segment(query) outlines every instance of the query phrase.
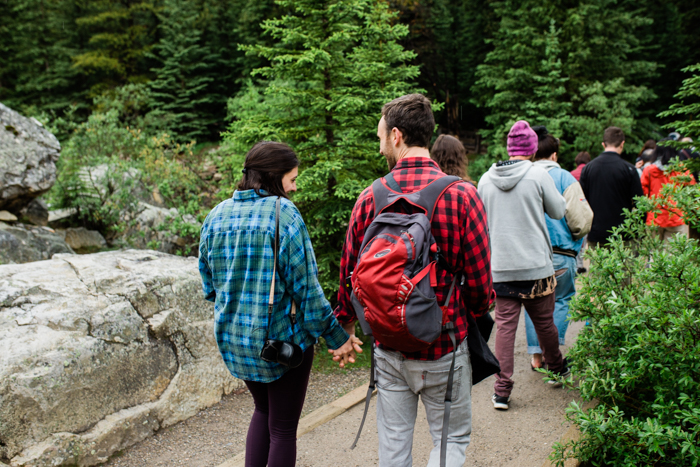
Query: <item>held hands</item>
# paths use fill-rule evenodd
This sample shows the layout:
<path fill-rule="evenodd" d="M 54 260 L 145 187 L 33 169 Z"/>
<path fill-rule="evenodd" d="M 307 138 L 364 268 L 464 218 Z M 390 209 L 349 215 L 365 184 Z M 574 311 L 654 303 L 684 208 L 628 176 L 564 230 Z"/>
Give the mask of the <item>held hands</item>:
<path fill-rule="evenodd" d="M 361 347 L 362 343 L 359 338 L 356 337 L 352 332 L 349 338 L 344 345 L 335 350 L 328 349 L 328 352 L 333 354 L 333 361 L 338 362 L 341 369 L 344 368 L 347 363 L 355 363 L 356 352 L 360 353 L 364 352 Z"/>

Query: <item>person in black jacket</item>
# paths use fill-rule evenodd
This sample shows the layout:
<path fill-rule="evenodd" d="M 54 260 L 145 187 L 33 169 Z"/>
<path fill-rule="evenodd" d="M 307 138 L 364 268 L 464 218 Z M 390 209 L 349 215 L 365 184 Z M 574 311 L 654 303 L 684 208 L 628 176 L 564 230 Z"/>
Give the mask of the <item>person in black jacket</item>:
<path fill-rule="evenodd" d="M 643 195 L 640 179 L 635 167 L 621 158 L 624 146 L 625 138 L 623 131 L 616 127 L 609 127 L 605 130 L 603 141 L 604 152 L 585 166 L 581 174 L 580 182 L 584 193 L 594 213 L 592 227 L 587 239 L 593 245 L 606 245 L 611 229 L 622 224 L 624 220 L 623 209 L 626 208 L 631 210 L 634 206 L 634 197 Z"/>

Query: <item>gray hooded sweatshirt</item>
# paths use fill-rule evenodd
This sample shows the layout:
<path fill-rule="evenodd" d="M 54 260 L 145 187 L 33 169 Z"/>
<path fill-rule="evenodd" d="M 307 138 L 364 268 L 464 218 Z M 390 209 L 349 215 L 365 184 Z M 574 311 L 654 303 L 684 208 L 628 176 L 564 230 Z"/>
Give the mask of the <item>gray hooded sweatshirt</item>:
<path fill-rule="evenodd" d="M 494 282 L 524 281 L 542 279 L 553 275 L 552 248 L 545 219 L 545 211 L 552 219 L 561 220 L 566 212 L 566 201 L 556 188 L 554 182 L 545 169 L 535 166 L 531 161 L 518 161 L 511 164 L 499 167 L 495 164 L 481 178 L 478 185 L 478 191 L 482 199 L 487 213 L 492 253 L 491 265 Z"/>

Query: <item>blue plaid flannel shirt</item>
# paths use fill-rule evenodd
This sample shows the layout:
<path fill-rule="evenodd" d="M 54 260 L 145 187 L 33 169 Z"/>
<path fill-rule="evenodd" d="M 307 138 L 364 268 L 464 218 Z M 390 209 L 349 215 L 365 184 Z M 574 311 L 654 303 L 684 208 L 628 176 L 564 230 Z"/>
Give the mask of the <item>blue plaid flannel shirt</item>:
<path fill-rule="evenodd" d="M 215 303 L 215 327 L 217 344 L 225 363 L 233 375 L 246 381 L 271 382 L 282 376 L 288 368 L 282 365 L 263 361 L 260 356 L 267 326 L 267 308 L 273 268 L 275 228 L 275 196 L 262 197 L 253 190 L 235 191 L 233 198 L 220 203 L 208 215 L 201 229 L 199 264 L 205 298 Z M 274 297 L 275 304 L 269 332 L 269 338 L 292 341 L 290 314 L 292 297 L 297 305 L 297 320 L 294 340 L 304 350 L 316 343 L 319 336 L 323 336 L 330 348 L 335 349 L 343 345 L 349 337 L 337 321 L 317 279 L 317 266 L 308 232 L 299 211 L 291 201 L 282 198 L 280 220 L 280 247 Z"/>

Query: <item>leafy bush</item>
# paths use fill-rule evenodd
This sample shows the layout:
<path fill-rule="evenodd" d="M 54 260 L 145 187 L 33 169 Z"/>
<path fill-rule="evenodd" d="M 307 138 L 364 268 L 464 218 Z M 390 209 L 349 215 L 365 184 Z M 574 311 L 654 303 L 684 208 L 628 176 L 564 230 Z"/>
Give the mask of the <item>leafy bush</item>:
<path fill-rule="evenodd" d="M 574 403 L 568 410 L 568 418 L 578 426 L 582 435 L 579 440 L 556 446 L 552 458 L 562 467 L 565 459 L 573 457 L 595 466 L 697 466 L 700 460 L 700 245 L 697 240 L 677 236 L 670 242 L 662 243 L 654 229 L 644 224 L 645 214 L 673 201 L 685 214 L 685 221 L 697 229 L 700 225 L 700 189 L 696 186 L 668 185 L 663 189 L 659 200 L 640 199 L 635 210 L 615 233 L 609 248 L 591 250 L 591 268 L 571 306 L 571 319 L 587 321 L 588 325 L 582 330 L 569 355 L 573 373 L 580 378 L 580 390 L 583 400 L 597 400 L 597 406 L 587 412 Z"/>
<path fill-rule="evenodd" d="M 196 249 L 201 221 L 210 207 L 215 187 L 206 184 L 198 174 L 203 162 L 192 150 L 192 144 L 182 145 L 174 143 L 167 133 L 159 132 L 155 123 L 149 121 L 148 115 L 142 116 L 138 107 L 143 104 L 143 95 L 139 87 L 127 86 L 114 92 L 111 96 L 95 101 L 96 109 L 85 122 L 77 122 L 69 116 L 56 119 L 51 123 L 52 130 L 71 135 L 63 144 L 62 153 L 58 163 L 58 178 L 47 199 L 53 208 L 74 208 L 77 212 L 77 223 L 101 231 L 110 241 L 129 234 L 120 240 L 132 245 L 137 238 L 128 238 L 140 234 L 129 225 L 143 208 L 141 202 L 177 209 L 177 215 L 167 218 L 157 229 L 179 237 L 179 252 L 187 254 Z M 160 244 L 151 242 L 149 247 L 160 248 Z"/>

